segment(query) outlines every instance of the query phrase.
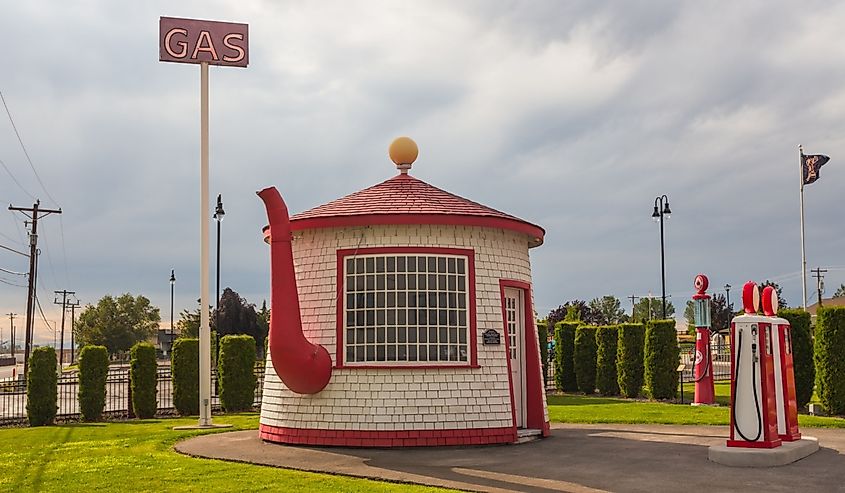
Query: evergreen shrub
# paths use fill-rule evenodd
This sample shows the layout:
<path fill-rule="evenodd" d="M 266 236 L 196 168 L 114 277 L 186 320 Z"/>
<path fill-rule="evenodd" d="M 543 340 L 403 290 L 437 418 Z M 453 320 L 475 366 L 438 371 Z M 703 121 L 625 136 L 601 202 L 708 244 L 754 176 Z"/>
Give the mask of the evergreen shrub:
<path fill-rule="evenodd" d="M 105 405 L 106 381 L 109 369 L 108 349 L 104 346 L 85 345 L 79 353 L 78 366 L 79 384 L 78 397 L 80 413 L 83 421 L 91 422 L 100 420 Z"/>
<path fill-rule="evenodd" d="M 220 340 L 220 350 L 218 371 L 220 386 L 220 399 L 222 407 L 228 412 L 248 410 L 252 408 L 255 393 L 256 379 L 254 370 L 256 354 L 256 346 L 255 339 L 248 335 L 225 335 Z"/>
<path fill-rule="evenodd" d="M 57 359 L 55 350 L 51 347 L 38 347 L 33 350 L 30 356 L 27 379 L 27 398 L 26 407 L 27 415 L 30 426 L 41 426 L 53 424 L 57 413 Z"/>
<path fill-rule="evenodd" d="M 544 387 L 547 383 L 549 359 L 548 328 L 547 321 L 538 321 L 536 323 L 542 368 Z"/>
<path fill-rule="evenodd" d="M 173 395 L 173 404 L 179 414 L 185 416 L 199 414 L 199 340 L 195 338 L 185 338 L 176 340 L 171 353 L 171 360 Z"/>
<path fill-rule="evenodd" d="M 582 323 L 575 321 L 562 321 L 555 324 L 555 356 L 554 360 L 555 366 L 555 385 L 558 390 L 569 392 L 573 392 L 578 390 L 574 364 L 575 340 L 575 334 L 577 327 Z"/>
<path fill-rule="evenodd" d="M 153 345 L 143 342 L 139 342 L 130 349 L 130 383 L 132 391 L 132 404 L 135 415 L 139 418 L 144 419 L 152 418 L 155 414 L 157 409 L 156 393 L 157 375 L 156 350 Z"/>
<path fill-rule="evenodd" d="M 818 395 L 823 408 L 831 415 L 845 415 L 845 307 L 823 307 L 818 310 L 815 334 L 815 360 Z"/>
<path fill-rule="evenodd" d="M 578 390 L 586 394 L 591 394 L 595 392 L 596 386 L 597 355 L 596 334 L 596 327 L 582 325 L 576 329 L 575 339 L 574 360 L 575 371 Z"/>
<path fill-rule="evenodd" d="M 619 389 L 617 371 L 617 353 L 619 325 L 614 325 L 610 326 L 599 326 L 596 331 L 597 354 L 596 387 L 601 394 L 606 396 L 619 395 Z"/>
<path fill-rule="evenodd" d="M 644 360 L 645 376 L 645 385 L 648 389 L 650 397 L 654 399 L 671 399 L 676 397 L 679 380 L 677 369 L 680 362 L 680 358 L 675 327 L 675 320 L 651 320 L 646 323 Z"/>
<path fill-rule="evenodd" d="M 642 323 L 624 323 L 619 326 L 617 357 L 617 375 L 620 392 L 624 397 L 635 398 L 640 394 L 644 380 L 644 357 L 645 329 Z"/>

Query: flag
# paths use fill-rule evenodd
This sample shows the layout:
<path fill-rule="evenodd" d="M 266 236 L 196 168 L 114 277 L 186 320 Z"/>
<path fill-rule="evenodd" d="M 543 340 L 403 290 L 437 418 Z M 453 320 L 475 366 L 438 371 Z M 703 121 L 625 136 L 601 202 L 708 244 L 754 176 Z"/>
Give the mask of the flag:
<path fill-rule="evenodd" d="M 813 183 L 819 179 L 819 172 L 821 167 L 828 162 L 830 158 L 824 155 L 802 155 L 802 161 L 803 183 L 805 185 Z"/>

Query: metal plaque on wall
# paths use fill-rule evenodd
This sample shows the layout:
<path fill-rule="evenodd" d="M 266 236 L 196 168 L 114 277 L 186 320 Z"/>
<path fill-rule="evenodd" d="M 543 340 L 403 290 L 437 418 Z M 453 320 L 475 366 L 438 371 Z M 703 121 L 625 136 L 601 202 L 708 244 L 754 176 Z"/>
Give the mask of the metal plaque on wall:
<path fill-rule="evenodd" d="M 493 329 L 489 329 L 483 332 L 483 345 L 496 345 L 501 344 L 501 337 L 499 332 Z"/>

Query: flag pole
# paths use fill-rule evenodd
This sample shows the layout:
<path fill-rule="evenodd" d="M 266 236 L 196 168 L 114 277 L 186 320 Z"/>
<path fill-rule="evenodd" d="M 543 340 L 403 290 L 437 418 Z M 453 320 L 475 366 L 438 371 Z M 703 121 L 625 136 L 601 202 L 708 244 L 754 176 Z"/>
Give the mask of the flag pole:
<path fill-rule="evenodd" d="M 804 216 L 804 194 L 803 190 L 804 186 L 804 168 L 803 149 L 802 145 L 799 145 L 799 159 L 800 201 L 800 228 L 802 267 L 802 303 L 805 313 L 807 310 L 807 291 L 806 268 L 805 237 Z"/>

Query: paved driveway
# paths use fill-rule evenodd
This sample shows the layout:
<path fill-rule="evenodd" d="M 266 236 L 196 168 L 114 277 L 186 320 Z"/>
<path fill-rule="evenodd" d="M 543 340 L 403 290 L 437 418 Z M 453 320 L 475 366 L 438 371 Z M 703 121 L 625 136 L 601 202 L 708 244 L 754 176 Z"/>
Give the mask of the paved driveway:
<path fill-rule="evenodd" d="M 742 469 L 718 465 L 707 460 L 708 445 L 724 443 L 728 427 L 644 425 L 577 425 L 555 424 L 550 438 L 520 445 L 395 449 L 367 449 L 300 447 L 263 443 L 255 430 L 200 436 L 176 444 L 177 451 L 194 456 L 255 463 L 280 467 L 480 491 L 574 492 L 658 492 L 751 491 L 784 492 L 804 491 L 845 492 L 845 430 L 807 429 L 801 431 L 819 438 L 822 450 L 798 462 L 778 468 Z"/>

